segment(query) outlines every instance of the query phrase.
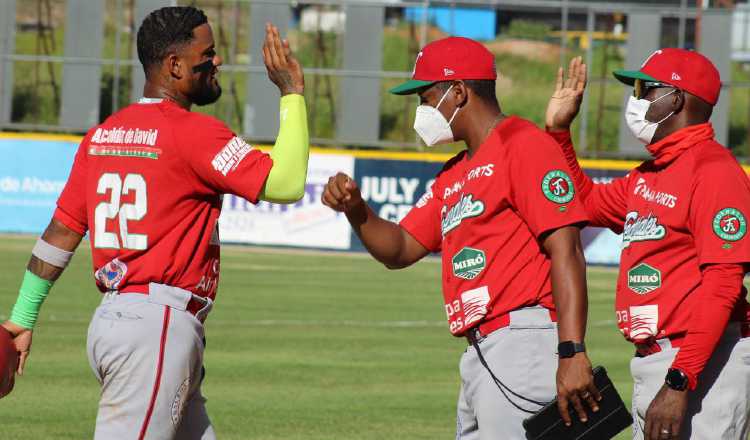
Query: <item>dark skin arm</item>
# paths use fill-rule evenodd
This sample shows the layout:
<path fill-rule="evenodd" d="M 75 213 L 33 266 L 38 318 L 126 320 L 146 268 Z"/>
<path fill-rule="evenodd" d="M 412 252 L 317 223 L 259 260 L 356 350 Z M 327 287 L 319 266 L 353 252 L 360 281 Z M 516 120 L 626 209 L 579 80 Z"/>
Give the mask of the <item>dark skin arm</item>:
<path fill-rule="evenodd" d="M 322 196 L 323 204 L 338 212 L 344 212 L 357 235 L 373 257 L 390 269 L 397 269 L 407 267 L 421 259 L 430 252 L 397 224 L 380 218 L 364 201 L 356 184 L 349 176 L 340 173 L 329 179 Z"/>
<path fill-rule="evenodd" d="M 370 253 L 379 261 L 391 269 L 407 267 L 427 255 L 429 251 L 398 225 L 380 218 L 363 200 L 355 182 L 347 175 L 340 173 L 330 178 L 322 196 L 322 203 L 338 212 L 344 212 L 356 233 Z M 544 237 L 542 241 L 543 248 L 552 260 L 552 278 L 553 294 L 560 319 L 558 323 L 560 340 L 584 341 L 587 309 L 585 266 L 578 228 L 572 226 L 555 230 Z M 572 404 L 582 421 L 588 420 L 581 400 L 586 400 L 593 411 L 599 411 L 596 401 L 600 399 L 598 391 L 594 385 L 591 364 L 585 353 L 580 353 L 572 358 L 560 360 L 557 376 L 558 404 L 561 414 L 567 425 L 571 424 L 568 408 Z"/>
<path fill-rule="evenodd" d="M 553 231 L 542 238 L 542 247 L 551 260 L 551 281 L 554 299 L 557 311 L 559 341 L 584 342 L 587 319 L 587 298 L 585 262 L 581 245 L 579 228 L 575 226 L 568 226 Z M 586 353 L 578 353 L 571 358 L 560 358 L 557 373 L 558 408 L 562 418 L 569 427 L 572 423 L 569 413 L 569 406 L 573 406 L 581 421 L 586 422 L 587 418 L 583 403 L 584 400 L 593 411 L 598 411 L 599 393 L 594 384 L 591 364 Z"/>
<path fill-rule="evenodd" d="M 71 230 L 57 220 L 52 219 L 42 236 L 43 240 L 52 245 L 66 251 L 74 251 L 78 246 L 83 237 L 79 234 Z M 10 321 L 6 321 L 1 324 L 12 336 L 15 346 L 20 355 L 18 370 L 17 371 L 19 375 L 23 374 L 23 370 L 25 362 L 29 355 L 32 338 L 33 330 L 22 327 Z M 27 266 L 28 270 L 43 279 L 51 281 L 57 280 L 64 270 L 43 261 L 32 255 Z"/>

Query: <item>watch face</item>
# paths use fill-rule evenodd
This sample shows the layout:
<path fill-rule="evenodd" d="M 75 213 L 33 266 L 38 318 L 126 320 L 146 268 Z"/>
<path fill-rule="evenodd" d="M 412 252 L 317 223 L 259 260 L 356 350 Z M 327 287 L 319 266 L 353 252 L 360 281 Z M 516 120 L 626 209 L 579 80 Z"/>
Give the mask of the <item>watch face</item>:
<path fill-rule="evenodd" d="M 669 369 L 667 375 L 665 379 L 665 383 L 671 388 L 678 391 L 682 391 L 686 389 L 688 384 L 688 380 L 686 375 L 681 371 L 677 369 Z"/>
<path fill-rule="evenodd" d="M 574 346 L 572 342 L 563 342 L 558 345 L 558 352 L 560 357 L 565 358 L 573 357 L 575 355 L 575 351 Z"/>
<path fill-rule="evenodd" d="M 558 353 L 561 358 L 569 358 L 575 356 L 576 353 L 581 352 L 585 352 L 585 345 L 582 343 L 577 343 L 570 341 L 565 341 L 558 344 Z"/>

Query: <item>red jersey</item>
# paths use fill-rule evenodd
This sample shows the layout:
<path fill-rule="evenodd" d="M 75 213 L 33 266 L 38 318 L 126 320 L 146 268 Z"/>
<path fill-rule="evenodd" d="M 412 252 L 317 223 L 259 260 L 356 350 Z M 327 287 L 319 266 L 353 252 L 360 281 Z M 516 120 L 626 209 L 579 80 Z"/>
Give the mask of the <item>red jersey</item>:
<path fill-rule="evenodd" d="M 480 323 L 524 307 L 540 305 L 554 311 L 550 278 L 550 259 L 542 252 L 538 238 L 545 232 L 586 221 L 585 212 L 579 204 L 566 162 L 554 140 L 531 123 L 517 117 L 509 117 L 496 126 L 474 155 L 470 157 L 463 151 L 446 163 L 428 192 L 419 200 L 400 225 L 427 249 L 433 252 L 442 251 L 442 276 L 444 300 L 451 333 L 458 336 Z"/>
<path fill-rule="evenodd" d="M 219 278 L 219 241 L 217 224 L 222 204 L 222 193 L 234 193 L 256 203 L 272 164 L 270 157 L 248 145 L 221 122 L 209 116 L 188 111 L 169 100 L 144 100 L 121 110 L 87 133 L 80 145 L 67 183 L 59 199 L 54 217 L 72 230 L 82 235 L 89 231 L 95 279 L 100 291 L 114 290 L 146 293 L 150 282 L 165 284 L 188 290 L 200 296 L 214 298 Z"/>
<path fill-rule="evenodd" d="M 750 262 L 750 241 L 747 236 L 747 217 L 750 212 L 750 181 L 729 150 L 713 140 L 713 131 L 710 124 L 703 124 L 678 131 L 651 148 L 659 149 L 657 159 L 645 162 L 626 176 L 605 184 L 582 183 L 582 197 L 592 225 L 606 227 L 622 235 L 622 249 L 615 304 L 619 329 L 629 341 L 639 342 L 666 337 L 675 338 L 685 336 L 691 326 L 699 325 L 693 319 L 700 296 L 696 294 L 702 282 L 701 268 L 707 264 L 738 263 Z M 744 289 L 732 312 L 732 319 L 740 321 L 745 319 L 746 302 Z M 553 133 L 558 141 L 575 160 L 569 133 Z"/>

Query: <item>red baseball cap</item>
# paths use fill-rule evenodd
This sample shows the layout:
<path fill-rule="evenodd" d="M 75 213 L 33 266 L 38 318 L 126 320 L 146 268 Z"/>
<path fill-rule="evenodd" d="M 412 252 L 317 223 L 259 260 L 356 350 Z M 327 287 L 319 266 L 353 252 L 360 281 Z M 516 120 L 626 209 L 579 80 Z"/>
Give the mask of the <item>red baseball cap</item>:
<path fill-rule="evenodd" d="M 390 93 L 398 95 L 406 95 L 415 93 L 420 89 L 440 81 L 461 80 L 495 80 L 497 76 L 494 55 L 480 43 L 471 39 L 460 37 L 449 37 L 428 43 L 417 56 L 412 79 L 390 90 Z"/>
<path fill-rule="evenodd" d="M 665 83 L 690 93 L 713 105 L 717 102 L 721 86 L 720 74 L 712 62 L 705 56 L 697 52 L 675 48 L 667 48 L 658 50 L 649 56 L 638 71 L 619 70 L 612 73 L 621 82 L 633 86 L 636 79 L 648 81 Z"/>

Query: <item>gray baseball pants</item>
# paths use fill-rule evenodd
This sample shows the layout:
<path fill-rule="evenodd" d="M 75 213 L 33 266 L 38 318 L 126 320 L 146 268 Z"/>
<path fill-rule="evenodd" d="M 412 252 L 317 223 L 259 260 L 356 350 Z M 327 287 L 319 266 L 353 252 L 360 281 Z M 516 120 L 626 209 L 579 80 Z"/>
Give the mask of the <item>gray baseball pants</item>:
<path fill-rule="evenodd" d="M 750 429 L 750 338 L 741 338 L 738 323 L 731 323 L 727 329 L 701 375 L 696 390 L 690 392 L 688 411 L 682 426 L 680 439 L 709 440 L 747 440 Z M 659 340 L 663 351 L 644 357 L 636 357 L 631 360 L 630 367 L 634 381 L 632 407 L 634 420 L 633 429 L 633 440 L 644 440 L 645 417 L 649 406 L 663 384 L 667 371 L 680 349 L 671 347 L 668 340 Z"/>
<path fill-rule="evenodd" d="M 95 312 L 89 327 L 87 345 L 88 356 L 91 368 L 102 386 L 94 438 L 100 440 L 215 440 L 215 435 L 205 408 L 205 401 L 200 391 L 202 377 L 204 342 L 203 323 L 185 309 L 188 299 L 185 292 L 168 286 L 152 285 L 149 295 L 134 293 L 107 293 Z"/>
<path fill-rule="evenodd" d="M 539 307 L 511 311 L 510 326 L 492 332 L 479 342 L 478 346 L 485 360 L 495 376 L 516 393 L 530 399 L 542 402 L 552 401 L 556 395 L 556 374 L 558 361 L 557 350 L 558 338 L 556 324 L 551 321 L 547 310 Z M 470 345 L 463 354 L 460 361 L 461 386 L 457 409 L 457 440 L 522 440 L 526 438 L 522 422 L 529 414 L 518 409 L 503 395 L 479 359 L 474 348 Z M 509 398 L 519 406 L 530 411 L 538 411 L 541 407 L 513 396 L 506 391 Z"/>

